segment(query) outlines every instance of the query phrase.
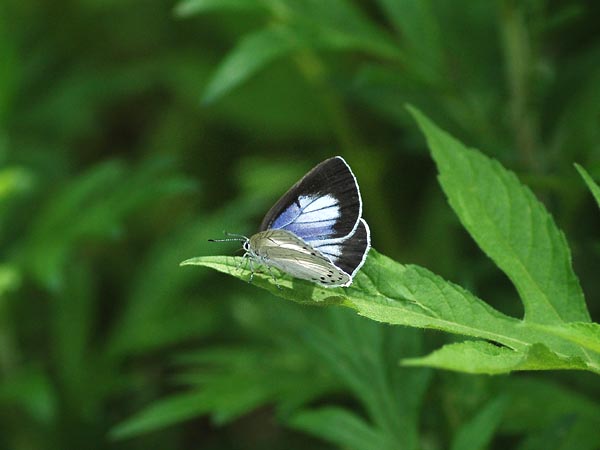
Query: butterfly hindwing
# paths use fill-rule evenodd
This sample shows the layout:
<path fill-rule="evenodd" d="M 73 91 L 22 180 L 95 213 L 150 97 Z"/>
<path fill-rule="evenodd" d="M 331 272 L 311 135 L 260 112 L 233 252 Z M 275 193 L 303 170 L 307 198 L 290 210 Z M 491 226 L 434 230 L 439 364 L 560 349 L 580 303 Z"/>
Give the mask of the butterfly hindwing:
<path fill-rule="evenodd" d="M 366 256 L 370 247 L 370 232 L 367 223 L 361 218 L 358 225 L 353 233 L 343 239 L 335 241 L 329 240 L 324 240 L 317 242 L 311 242 L 312 247 L 331 260 L 334 265 L 353 277 L 363 264 L 366 259 Z"/>
<path fill-rule="evenodd" d="M 279 199 L 266 215 L 259 230 L 276 229 L 282 229 L 290 232 L 310 243 L 316 240 L 344 238 L 354 231 L 362 212 L 362 203 L 358 186 L 354 175 L 345 161 L 340 157 L 333 157 L 322 162 L 311 170 Z"/>

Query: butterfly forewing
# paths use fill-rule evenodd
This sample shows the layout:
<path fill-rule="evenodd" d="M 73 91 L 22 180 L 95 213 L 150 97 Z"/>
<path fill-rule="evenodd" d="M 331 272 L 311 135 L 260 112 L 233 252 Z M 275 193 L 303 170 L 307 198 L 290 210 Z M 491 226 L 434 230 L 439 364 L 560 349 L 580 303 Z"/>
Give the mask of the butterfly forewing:
<path fill-rule="evenodd" d="M 310 244 L 323 239 L 338 239 L 346 237 L 355 230 L 362 212 L 362 204 L 357 182 L 347 163 L 340 157 L 333 157 L 322 162 L 311 170 L 279 199 L 266 215 L 259 230 L 280 229 L 288 231 L 303 239 Z"/>
<path fill-rule="evenodd" d="M 275 267 L 294 277 L 312 281 L 328 287 L 341 286 L 348 286 L 352 280 L 350 275 L 334 265 L 328 258 L 292 233 L 284 230 L 271 229 L 258 233 L 250 238 L 250 251 L 260 262 L 268 266 Z"/>

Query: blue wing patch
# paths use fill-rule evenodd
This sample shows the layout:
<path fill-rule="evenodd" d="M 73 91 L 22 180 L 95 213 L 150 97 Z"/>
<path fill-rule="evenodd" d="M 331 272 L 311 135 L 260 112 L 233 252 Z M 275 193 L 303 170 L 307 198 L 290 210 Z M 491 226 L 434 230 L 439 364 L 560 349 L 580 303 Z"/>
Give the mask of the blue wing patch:
<path fill-rule="evenodd" d="M 271 228 L 288 230 L 307 241 L 324 236 L 329 236 L 335 233 L 335 226 L 341 214 L 339 202 L 336 198 L 330 195 L 318 197 L 300 196 L 297 201 L 288 206 L 274 221 Z"/>

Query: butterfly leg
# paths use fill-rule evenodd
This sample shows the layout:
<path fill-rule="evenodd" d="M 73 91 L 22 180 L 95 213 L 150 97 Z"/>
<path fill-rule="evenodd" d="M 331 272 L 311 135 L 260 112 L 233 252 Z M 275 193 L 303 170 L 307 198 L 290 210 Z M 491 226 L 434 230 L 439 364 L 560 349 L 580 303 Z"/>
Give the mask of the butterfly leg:
<path fill-rule="evenodd" d="M 254 275 L 254 262 L 253 258 L 249 256 L 247 260 L 248 262 L 247 266 L 248 264 L 251 274 L 250 272 L 250 276 L 248 280 L 248 283 L 252 283 Z"/>
<path fill-rule="evenodd" d="M 247 252 L 242 255 L 242 259 L 238 261 L 237 266 L 237 270 L 240 270 L 242 266 L 242 264 L 246 263 L 246 267 L 245 265 L 246 268 L 248 264 L 249 253 Z"/>
<path fill-rule="evenodd" d="M 267 269 L 272 278 L 273 281 L 277 288 L 280 290 L 282 289 L 280 285 L 278 284 L 277 279 L 274 273 L 273 272 L 271 267 L 267 265 Z"/>

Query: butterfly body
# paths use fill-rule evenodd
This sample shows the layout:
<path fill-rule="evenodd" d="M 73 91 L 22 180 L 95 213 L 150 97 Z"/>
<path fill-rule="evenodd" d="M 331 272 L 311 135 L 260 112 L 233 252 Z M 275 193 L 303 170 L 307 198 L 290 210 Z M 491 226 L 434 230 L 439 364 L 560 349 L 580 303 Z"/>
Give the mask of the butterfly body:
<path fill-rule="evenodd" d="M 241 240 L 252 271 L 255 263 L 276 268 L 296 278 L 312 281 L 322 286 L 329 287 L 350 286 L 354 276 L 363 264 L 370 248 L 370 233 L 368 225 L 362 218 L 362 202 L 357 181 L 350 168 L 343 158 L 337 156 L 323 161 L 311 170 L 285 193 L 266 214 L 257 233 L 249 238 L 241 236 L 230 240 Z"/>

